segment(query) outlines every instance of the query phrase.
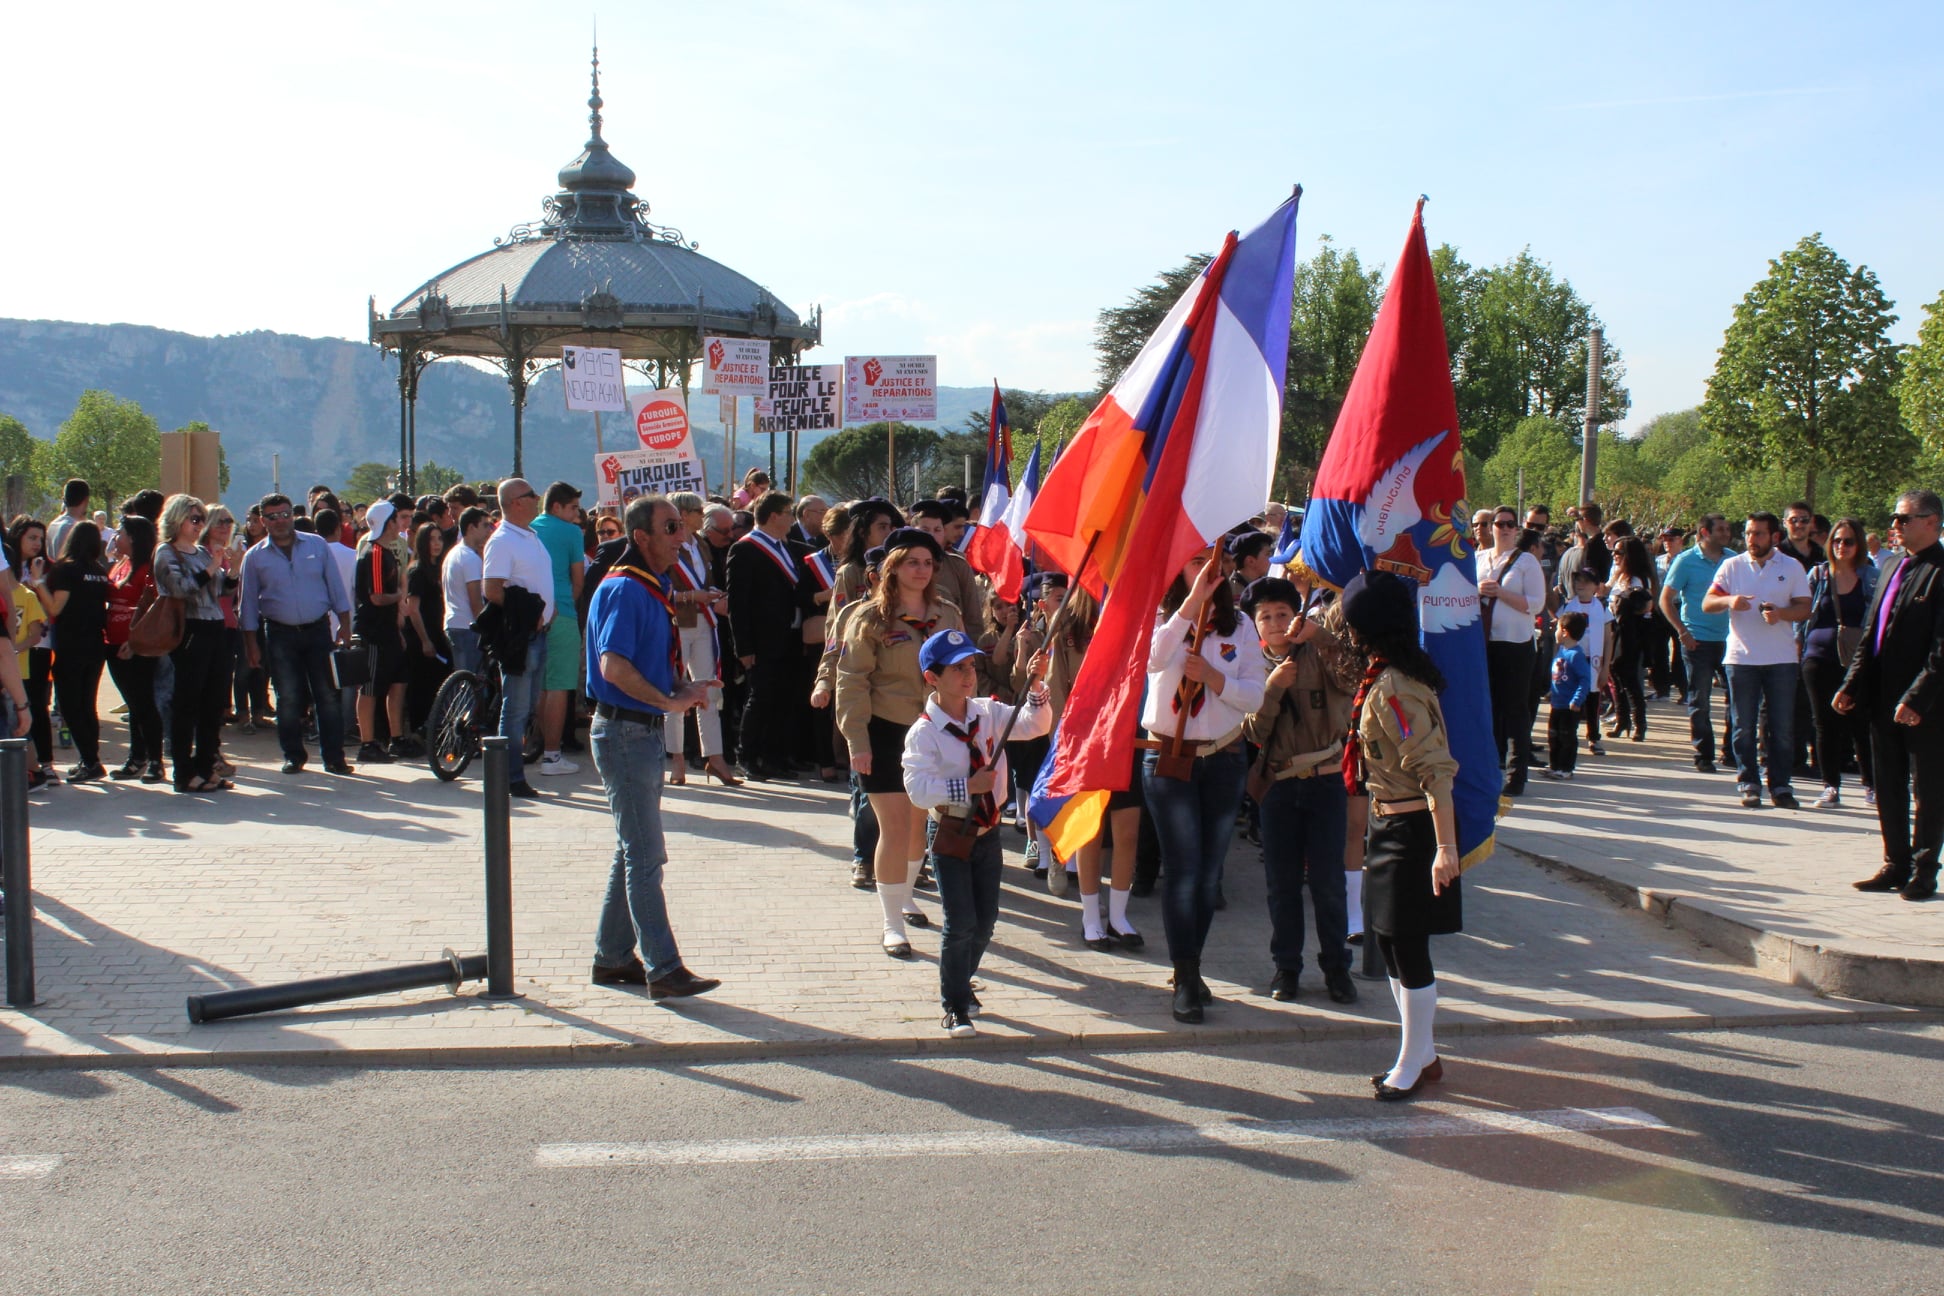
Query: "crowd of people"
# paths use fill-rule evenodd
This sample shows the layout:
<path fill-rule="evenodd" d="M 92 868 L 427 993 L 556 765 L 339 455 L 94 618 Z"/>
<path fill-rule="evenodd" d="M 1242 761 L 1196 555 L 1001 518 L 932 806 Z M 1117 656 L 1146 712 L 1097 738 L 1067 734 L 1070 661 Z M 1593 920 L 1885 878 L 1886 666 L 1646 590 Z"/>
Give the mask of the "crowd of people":
<path fill-rule="evenodd" d="M 211 795 L 236 786 L 222 735 L 273 722 L 287 775 L 305 770 L 314 745 L 328 774 L 425 755 L 432 700 L 450 670 L 498 669 L 512 794 L 528 799 L 590 752 L 614 817 L 618 844 L 595 943 L 593 981 L 681 997 L 716 986 L 683 966 L 662 898 L 662 789 L 699 775 L 728 787 L 809 778 L 849 784 L 852 885 L 876 899 L 868 929 L 886 956 L 912 958 L 913 929 L 933 925 L 918 893 L 936 889 L 943 911 L 939 964 L 941 1027 L 956 1038 L 976 1032 L 975 972 L 996 924 L 1005 832 L 1023 838 L 1024 862 L 1059 896 L 1078 886 L 1078 940 L 1103 953 L 1144 949 L 1128 899 L 1159 890 L 1175 1018 L 1199 1023 L 1214 1000 L 1200 969 L 1236 834 L 1260 844 L 1272 934 L 1263 960 L 1268 994 L 1292 1002 L 1311 957 L 1331 1001 L 1355 1002 L 1350 950 L 1370 929 L 1404 1025 L 1396 1064 L 1372 1080 L 1379 1099 L 1407 1098 L 1443 1074 L 1430 1040 L 1438 993 L 1428 937 L 1460 928 L 1460 883 L 1439 672 L 1418 645 L 1417 598 L 1406 580 L 1372 572 L 1337 594 L 1273 563 L 1284 508 L 1274 504 L 1189 560 L 1159 606 L 1127 788 L 1113 794 L 1094 840 L 1059 860 L 1025 808 L 1094 633 L 1098 602 L 1061 571 L 1034 571 L 1017 603 L 999 597 L 963 553 L 973 519 L 962 491 L 920 501 L 791 499 L 755 469 L 731 497 L 647 496 L 589 512 L 575 486 L 510 480 L 346 507 L 330 489 L 265 497 L 239 520 L 219 504 L 147 490 L 125 501 L 112 529 L 77 480 L 54 520 L 14 519 L 0 585 L 13 606 L 17 655 L 0 672 L 11 731 L 32 735 L 35 786 L 110 778 Z M 1508 796 L 1524 795 L 1531 771 L 1563 782 L 1606 741 L 1646 739 L 1652 700 L 1677 695 L 1687 709 L 1696 770 L 1732 755 L 1740 804 L 1794 808 L 1793 776 L 1812 769 L 1830 808 L 1852 775 L 1881 814 L 1886 865 L 1859 888 L 1933 895 L 1944 816 L 1928 715 L 1940 662 L 1938 497 L 1918 491 L 1904 497 L 1884 543 L 1850 517 L 1830 522 L 1801 504 L 1744 519 L 1739 542 L 1721 516 L 1644 536 L 1587 503 L 1556 530 L 1547 510 L 1484 509 L 1472 519 L 1494 731 Z M 95 702 L 105 667 L 128 710 L 128 759 L 106 769 Z M 65 774 L 54 768 L 55 714 L 77 751 Z M 1717 680 L 1728 689 L 1719 747 L 1710 699 Z M 1541 704 L 1551 703 L 1543 760 L 1531 740 Z"/>

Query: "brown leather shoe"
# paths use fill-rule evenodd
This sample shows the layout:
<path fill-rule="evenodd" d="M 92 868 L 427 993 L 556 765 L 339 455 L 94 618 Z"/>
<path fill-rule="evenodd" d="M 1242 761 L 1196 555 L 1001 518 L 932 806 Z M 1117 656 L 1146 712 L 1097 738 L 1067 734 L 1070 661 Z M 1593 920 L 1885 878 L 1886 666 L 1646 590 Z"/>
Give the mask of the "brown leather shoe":
<path fill-rule="evenodd" d="M 1930 900 L 1938 894 L 1937 873 L 1918 873 L 1905 886 L 1901 892 L 1902 898 L 1907 901 L 1916 902 Z"/>
<path fill-rule="evenodd" d="M 1911 872 L 1907 869 L 1900 869 L 1894 865 L 1886 864 L 1877 873 L 1866 879 L 1852 883 L 1854 889 L 1866 892 L 1882 892 L 1901 891 L 1911 880 Z"/>
<path fill-rule="evenodd" d="M 656 999 L 691 996 L 705 993 L 719 987 L 722 982 L 718 979 L 697 977 L 685 967 L 678 967 L 676 970 L 649 983 L 651 996 Z"/>
<path fill-rule="evenodd" d="M 647 985 L 648 981 L 646 970 L 639 958 L 630 958 L 629 963 L 616 967 L 603 966 L 597 963 L 593 965 L 591 981 L 595 985 Z"/>

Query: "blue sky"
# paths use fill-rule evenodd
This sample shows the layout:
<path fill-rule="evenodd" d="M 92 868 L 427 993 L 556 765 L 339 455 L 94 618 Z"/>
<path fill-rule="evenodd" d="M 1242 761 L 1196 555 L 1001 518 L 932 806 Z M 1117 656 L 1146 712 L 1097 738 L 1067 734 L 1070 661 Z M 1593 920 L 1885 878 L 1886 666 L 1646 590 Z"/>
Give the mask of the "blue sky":
<path fill-rule="evenodd" d="M 1811 231 L 1881 276 L 1907 341 L 1944 284 L 1938 229 L 1944 7 L 1913 4 L 1362 5 L 958 4 L 513 5 L 484 0 L 466 6 L 149 4 L 17 7 L 10 17 L 0 156 L 0 316 L 142 323 L 212 334 L 259 328 L 362 339 L 367 294 L 386 305 L 529 217 L 584 138 L 589 19 L 600 18 L 608 139 L 662 219 L 802 310 L 826 308 L 826 359 L 857 352 L 938 352 L 943 382 L 1062 389 L 1091 385 L 1093 314 L 1233 227 L 1250 228 L 1302 181 L 1301 250 L 1324 233 L 1378 264 L 1394 260 L 1420 191 L 1430 236 L 1485 264 L 1530 248 L 1589 299 L 1626 357 L 1638 423 L 1699 401 L 1731 309 L 1774 256 Z"/>

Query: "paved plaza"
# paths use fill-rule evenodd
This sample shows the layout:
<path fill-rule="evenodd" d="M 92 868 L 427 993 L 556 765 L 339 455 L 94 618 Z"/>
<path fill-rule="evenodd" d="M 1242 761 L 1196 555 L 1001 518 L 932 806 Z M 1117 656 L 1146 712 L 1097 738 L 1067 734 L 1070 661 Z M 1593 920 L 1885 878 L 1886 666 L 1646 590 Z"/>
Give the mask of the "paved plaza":
<path fill-rule="evenodd" d="M 444 947 L 483 953 L 483 818 L 478 778 L 440 785 L 418 766 L 371 766 L 350 779 L 276 774 L 273 738 L 231 736 L 242 770 L 238 792 L 212 799 L 106 784 L 56 789 L 33 800 L 39 1002 L 30 1012 L 0 1011 L 0 1065 L 132 1065 L 320 1057 L 356 1061 L 732 1058 L 846 1050 L 1171 1046 L 1389 1036 L 1396 1012 L 1382 982 L 1363 982 L 1360 1004 L 1332 1006 L 1313 967 L 1295 1004 L 1272 1002 L 1262 875 L 1254 847 L 1236 842 L 1205 969 L 1220 1001 L 1200 1028 L 1170 1019 L 1158 898 L 1136 899 L 1131 913 L 1150 941 L 1141 954 L 1092 952 L 1080 942 L 1077 898 L 1056 899 L 1019 864 L 1022 839 L 1011 831 L 1001 923 L 982 975 L 986 1011 L 977 1041 L 947 1041 L 937 1027 L 936 929 L 913 932 L 918 958 L 899 964 L 877 951 L 877 900 L 847 885 L 849 823 L 837 789 L 812 783 L 669 789 L 669 904 L 686 961 L 725 982 L 718 992 L 667 1008 L 637 990 L 589 985 L 591 934 L 612 855 L 612 827 L 591 764 L 538 803 L 514 803 L 513 832 L 518 1002 L 484 1003 L 482 982 L 191 1027 L 183 1006 L 188 994 L 435 959 Z M 1437 942 L 1444 1035 L 1902 1018 L 1934 983 L 1944 952 L 1944 909 L 1850 890 L 1876 859 L 1873 820 L 1861 805 L 1832 812 L 1739 811 L 1728 778 L 1701 780 L 1661 741 L 1614 745 L 1570 786 L 1537 781 L 1502 826 L 1502 851 L 1466 877 L 1466 932 Z M 1845 949 L 1879 986 L 1870 1003 L 1795 984 L 1778 948 Z"/>

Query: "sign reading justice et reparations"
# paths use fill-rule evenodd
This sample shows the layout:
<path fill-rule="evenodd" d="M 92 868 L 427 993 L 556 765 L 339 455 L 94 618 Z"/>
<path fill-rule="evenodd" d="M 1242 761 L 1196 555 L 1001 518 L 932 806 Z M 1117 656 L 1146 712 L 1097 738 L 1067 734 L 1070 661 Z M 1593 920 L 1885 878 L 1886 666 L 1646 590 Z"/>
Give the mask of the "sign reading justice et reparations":
<path fill-rule="evenodd" d="M 936 356 L 854 356 L 845 358 L 845 401 L 844 422 L 848 425 L 884 421 L 928 422 L 937 420 L 937 397 Z"/>
<path fill-rule="evenodd" d="M 842 388 L 840 369 L 837 365 L 774 366 L 769 372 L 767 398 L 757 402 L 755 432 L 784 434 L 837 429 L 840 425 L 839 400 Z"/>
<path fill-rule="evenodd" d="M 770 371 L 770 345 L 765 339 L 706 337 L 704 341 L 704 394 L 766 398 Z"/>

